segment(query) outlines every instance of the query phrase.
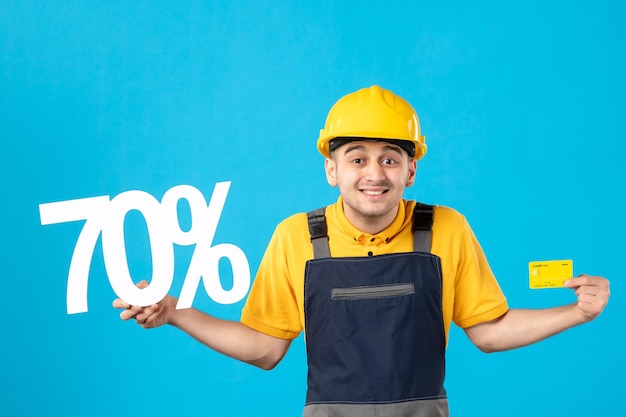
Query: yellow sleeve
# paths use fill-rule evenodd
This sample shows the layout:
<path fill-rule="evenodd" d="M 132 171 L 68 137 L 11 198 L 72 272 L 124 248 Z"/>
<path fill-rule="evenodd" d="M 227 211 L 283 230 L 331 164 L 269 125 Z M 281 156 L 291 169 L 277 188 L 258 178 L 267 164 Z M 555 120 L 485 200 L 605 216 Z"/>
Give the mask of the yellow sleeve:
<path fill-rule="evenodd" d="M 432 253 L 441 258 L 443 285 L 443 310 L 445 330 L 447 336 L 452 321 L 463 328 L 498 318 L 509 310 L 506 299 L 491 270 L 481 247 L 465 217 L 454 209 L 443 206 L 436 206 L 433 228 Z"/>
<path fill-rule="evenodd" d="M 297 337 L 303 329 L 301 306 L 303 302 L 303 287 L 304 267 L 308 254 L 312 258 L 312 251 L 306 230 L 299 231 L 302 227 L 302 221 L 306 225 L 306 215 L 298 214 L 287 219 L 277 226 L 264 255 L 242 312 L 241 322 L 249 327 L 274 337 L 286 339 L 292 339 Z"/>
<path fill-rule="evenodd" d="M 499 317 L 508 311 L 507 301 L 488 263 L 483 250 L 469 224 L 464 220 L 464 230 L 461 238 L 459 259 L 457 272 L 454 282 L 454 297 L 453 320 L 459 327 L 464 328 L 495 319 Z"/>

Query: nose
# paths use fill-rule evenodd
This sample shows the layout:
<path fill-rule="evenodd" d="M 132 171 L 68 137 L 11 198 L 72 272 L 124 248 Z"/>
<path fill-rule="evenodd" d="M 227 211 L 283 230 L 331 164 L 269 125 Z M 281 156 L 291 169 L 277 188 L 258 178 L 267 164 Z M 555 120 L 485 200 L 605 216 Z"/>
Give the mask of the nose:
<path fill-rule="evenodd" d="M 385 176 L 383 168 L 380 164 L 375 162 L 370 162 L 372 163 L 368 163 L 365 169 L 365 174 L 364 176 L 366 180 L 374 182 L 385 179 Z"/>

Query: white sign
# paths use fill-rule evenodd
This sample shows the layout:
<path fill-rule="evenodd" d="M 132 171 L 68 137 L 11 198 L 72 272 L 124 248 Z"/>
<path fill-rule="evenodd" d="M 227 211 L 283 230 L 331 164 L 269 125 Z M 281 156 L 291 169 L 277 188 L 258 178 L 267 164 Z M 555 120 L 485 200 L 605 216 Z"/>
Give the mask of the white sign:
<path fill-rule="evenodd" d="M 144 191 L 132 190 L 124 192 L 110 199 L 108 195 L 40 204 L 39 208 L 42 225 L 85 220 L 74 249 L 69 269 L 67 287 L 67 313 L 72 314 L 88 311 L 87 296 L 89 269 L 97 241 L 101 233 L 103 255 L 107 276 L 116 295 L 131 305 L 147 306 L 159 301 L 169 292 L 174 276 L 174 244 L 195 247 L 178 300 L 177 309 L 190 307 L 201 279 L 210 298 L 221 304 L 233 304 L 244 298 L 250 288 L 250 269 L 245 253 L 237 246 L 228 243 L 212 244 L 230 186 L 230 182 L 216 183 L 209 205 L 200 191 L 189 185 L 174 186 L 166 192 L 160 202 Z M 137 288 L 130 274 L 124 241 L 124 219 L 130 210 L 137 210 L 143 215 L 147 226 L 152 256 L 152 277 L 148 286 L 143 289 Z M 228 258 L 232 267 L 233 287 L 226 291 L 221 285 L 218 266 L 221 258 Z M 186 231 L 181 230 L 178 218 L 178 201 L 185 198 L 189 205 L 192 221 L 192 227 Z"/>

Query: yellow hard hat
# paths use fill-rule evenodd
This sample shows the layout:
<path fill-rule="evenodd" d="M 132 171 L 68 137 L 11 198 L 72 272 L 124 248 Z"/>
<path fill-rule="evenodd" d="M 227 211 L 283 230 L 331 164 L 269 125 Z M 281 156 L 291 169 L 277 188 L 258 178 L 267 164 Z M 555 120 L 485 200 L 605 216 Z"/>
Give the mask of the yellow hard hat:
<path fill-rule="evenodd" d="M 390 91 L 375 85 L 343 96 L 333 106 L 328 114 L 324 128 L 320 130 L 317 147 L 322 155 L 329 157 L 330 151 L 339 145 L 349 140 L 368 139 L 378 139 L 393 142 L 406 149 L 410 156 L 416 159 L 423 157 L 427 149 L 424 136 L 420 134 L 420 127 L 417 114 L 413 108 L 406 100 Z"/>

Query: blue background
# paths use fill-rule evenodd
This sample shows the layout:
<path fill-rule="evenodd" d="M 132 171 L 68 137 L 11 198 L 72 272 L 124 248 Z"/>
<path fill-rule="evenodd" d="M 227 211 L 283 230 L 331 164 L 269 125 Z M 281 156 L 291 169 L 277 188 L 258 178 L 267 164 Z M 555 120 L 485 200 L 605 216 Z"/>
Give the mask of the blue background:
<path fill-rule="evenodd" d="M 271 1 L 19 1 L 0 2 L 0 176 L 1 180 L 0 265 L 3 323 L 0 347 L 0 407 L 3 415 L 103 416 L 108 415 L 300 415 L 304 399 L 306 374 L 304 343 L 299 337 L 277 369 L 268 373 L 217 355 L 172 327 L 147 331 L 118 319 L 98 242 L 91 267 L 88 314 L 66 315 L 65 295 L 68 267 L 81 222 L 41 226 L 38 206 L 42 203 L 141 190 L 158 197 L 177 184 L 192 184 L 209 199 L 216 181 L 233 181 L 214 242 L 231 242 L 245 251 L 254 274 L 275 225 L 286 216 L 333 202 L 338 193 L 327 185 L 315 142 L 330 107 L 341 95 L 377 83 L 405 97 L 417 109 L 430 151 L 419 164 L 418 180 L 406 197 L 454 207 L 469 218 L 512 307 L 545 307 L 572 302 L 569 290 L 528 290 L 528 261 L 573 258 L 575 272 L 609 276 L 613 295 L 609 306 L 597 320 L 525 349 L 490 355 L 481 354 L 456 327 L 451 330 L 446 384 L 453 416 L 622 415 L 625 358 L 623 275 L 625 218 L 624 183 L 626 96 L 626 10 L 620 1 L 423 2 L 375 1 Z M 131 271 L 138 278 L 151 273 L 150 249 L 141 216 L 131 211 L 127 219 L 126 243 Z M 238 319 L 243 302 L 228 306 L 213 303 L 200 286 L 193 306 L 224 318 Z M 172 293 L 178 295 L 193 247 L 176 248 L 176 275 Z"/>

